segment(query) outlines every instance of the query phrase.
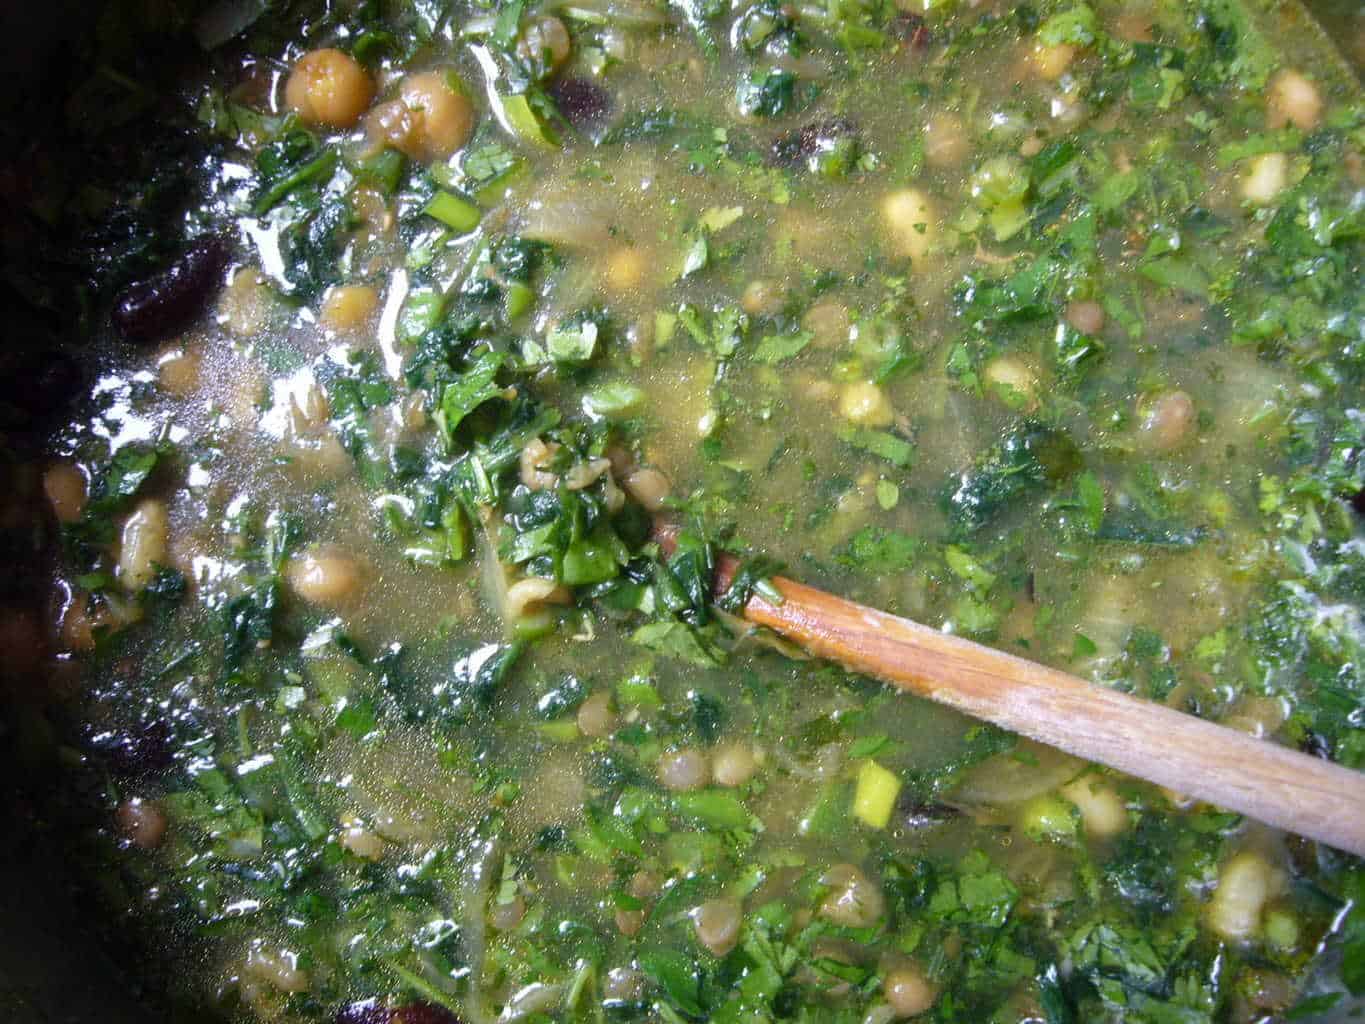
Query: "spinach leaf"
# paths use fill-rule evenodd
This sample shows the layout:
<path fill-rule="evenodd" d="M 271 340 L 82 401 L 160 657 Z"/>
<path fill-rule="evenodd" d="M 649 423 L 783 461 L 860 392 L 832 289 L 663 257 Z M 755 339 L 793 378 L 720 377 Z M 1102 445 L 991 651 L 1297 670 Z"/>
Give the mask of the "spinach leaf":
<path fill-rule="evenodd" d="M 895 531 L 869 525 L 858 531 L 836 556 L 840 563 L 852 568 L 873 568 L 886 573 L 904 572 L 911 567 L 924 547 L 923 542 L 917 538 Z"/>
<path fill-rule="evenodd" d="M 771 334 L 762 338 L 754 351 L 754 358 L 761 362 L 772 364 L 784 362 L 801 353 L 814 339 L 814 335 L 808 331 L 800 331 L 790 334 Z"/>
<path fill-rule="evenodd" d="M 702 1019 L 707 1011 L 700 1002 L 702 981 L 701 971 L 697 963 L 679 951 L 662 947 L 642 951 L 638 958 L 641 970 L 662 989 L 670 1005 L 691 1019 Z"/>
<path fill-rule="evenodd" d="M 1005 922 L 1019 898 L 1018 890 L 1003 873 L 993 867 L 988 857 L 979 851 L 974 851 L 962 859 L 955 874 L 940 880 L 926 908 L 931 915 L 948 922 L 988 929 L 998 928 Z"/>
<path fill-rule="evenodd" d="M 1024 421 L 1015 427 L 974 466 L 957 477 L 944 492 L 943 505 L 955 532 L 960 535 L 972 533 L 986 525 L 1017 497 L 1046 484 L 1058 484 L 1070 478 L 1080 467 L 1080 454 L 1075 444 L 1066 433 L 1035 421 Z"/>
<path fill-rule="evenodd" d="M 326 185 L 332 178 L 338 166 L 338 155 L 335 149 L 321 146 L 312 134 L 296 127 L 266 146 L 257 157 L 256 195 L 252 204 L 252 213 L 257 216 L 264 216 L 297 190 Z"/>
<path fill-rule="evenodd" d="M 250 658 L 260 650 L 269 646 L 274 636 L 275 616 L 279 595 L 278 580 L 271 579 L 262 584 L 257 590 L 243 594 L 231 600 L 225 607 L 223 613 L 223 658 L 225 675 L 230 680 L 245 680 L 244 671 Z"/>
<path fill-rule="evenodd" d="M 79 521 L 64 527 L 64 540 L 76 551 L 87 545 L 107 544 L 115 539 L 115 519 L 141 489 L 162 462 L 174 449 L 168 444 L 157 445 L 136 442 L 119 448 L 102 470 L 95 474 L 90 497 Z"/>
<path fill-rule="evenodd" d="M 524 645 L 515 642 L 508 644 L 486 644 L 459 654 L 445 680 L 430 689 L 430 698 L 420 700 L 415 707 L 410 705 L 405 710 L 417 717 L 434 717 L 438 720 L 461 717 L 468 710 L 484 710 L 489 706 L 501 685 L 519 660 Z M 409 694 L 409 702 L 417 695 Z"/>
<path fill-rule="evenodd" d="M 784 69 L 768 68 L 751 72 L 740 79 L 736 94 L 736 104 L 741 114 L 747 117 L 759 116 L 768 117 L 781 115 L 793 108 L 796 77 L 794 73 Z"/>
<path fill-rule="evenodd" d="M 844 443 L 885 460 L 902 469 L 909 469 L 913 463 L 916 448 L 913 443 L 890 432 L 859 428 L 844 427 L 839 429 L 838 436 Z"/>
<path fill-rule="evenodd" d="M 677 658 L 702 667 L 717 667 L 725 662 L 725 653 L 698 628 L 687 623 L 675 620 L 650 623 L 636 629 L 631 638 L 632 642 L 660 654 Z"/>
<path fill-rule="evenodd" d="M 453 443 L 454 432 L 468 415 L 485 402 L 502 395 L 503 390 L 496 385 L 495 379 L 503 363 L 503 354 L 487 349 L 478 355 L 468 367 L 457 379 L 446 384 L 440 392 L 437 421 L 448 446 Z"/>
<path fill-rule="evenodd" d="M 320 203 L 317 209 L 305 213 L 280 233 L 280 248 L 284 266 L 284 277 L 291 287 L 291 294 L 303 302 L 313 299 L 327 286 L 340 280 L 340 257 L 347 235 L 357 223 L 348 201 L 340 197 L 330 197 Z"/>

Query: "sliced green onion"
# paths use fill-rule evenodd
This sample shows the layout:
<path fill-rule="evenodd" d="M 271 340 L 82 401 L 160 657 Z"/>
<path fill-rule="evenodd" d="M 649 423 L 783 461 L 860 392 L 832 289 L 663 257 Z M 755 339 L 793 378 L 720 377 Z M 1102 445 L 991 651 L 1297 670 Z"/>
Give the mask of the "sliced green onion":
<path fill-rule="evenodd" d="M 532 108 L 526 94 L 518 94 L 500 98 L 507 121 L 516 135 L 527 141 L 544 146 L 558 148 L 558 140 L 543 124 Z"/>
<path fill-rule="evenodd" d="M 483 212 L 474 204 L 450 192 L 438 191 L 425 207 L 424 212 L 458 233 L 465 234 L 477 228 Z"/>
<path fill-rule="evenodd" d="M 535 293 L 531 288 L 518 282 L 513 282 L 506 285 L 504 291 L 505 309 L 508 320 L 515 320 L 529 310 L 535 301 Z"/>
<path fill-rule="evenodd" d="M 870 759 L 863 763 L 858 774 L 853 806 L 854 816 L 871 828 L 884 829 L 888 824 L 902 785 L 901 780 L 893 773 Z"/>

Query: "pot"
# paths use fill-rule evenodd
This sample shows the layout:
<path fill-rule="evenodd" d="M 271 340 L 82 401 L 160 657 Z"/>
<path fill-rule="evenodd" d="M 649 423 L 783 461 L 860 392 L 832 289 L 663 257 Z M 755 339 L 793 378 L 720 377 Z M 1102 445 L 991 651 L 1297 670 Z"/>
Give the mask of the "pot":
<path fill-rule="evenodd" d="M 40 708 L 7 685 L 0 685 L 0 808 L 7 826 L 0 838 L 0 871 L 7 882 L 0 900 L 0 1016 L 26 1024 L 127 1024 L 137 1022 L 202 1020 L 200 1013 L 165 1005 L 154 978 L 135 968 L 119 935 L 130 925 L 114 916 L 92 897 L 88 879 L 76 880 L 68 870 L 64 830 L 46 811 L 45 791 L 60 774 L 31 738 L 46 727 Z M 62 97 L 80 35 L 95 29 L 101 4 L 91 0 L 48 0 L 42 5 L 11 3 L 0 6 L 0 133 L 5 145 L 0 160 L 0 212 L 5 194 L 26 171 L 23 156 L 33 142 L 51 134 L 63 121 Z M 0 414 L 0 432 L 17 448 L 40 443 L 45 425 L 62 415 L 56 396 L 64 379 L 53 354 L 67 322 L 36 313 L 4 283 L 0 283 L 0 303 L 8 313 L 0 362 Z M 1360 74 L 1365 57 L 1365 26 L 1357 0 L 1318 0 L 1307 4 L 1330 37 L 1345 41 L 1345 56 Z M 13 564 L 0 588 L 0 613 L 42 602 L 41 568 Z M 2 220 L 7 247 L 24 243 Z M 0 488 L 10 488 L 10 470 L 0 459 Z M 10 670 L 0 649 L 0 677 Z M 15 554 L 0 547 L 0 560 Z"/>

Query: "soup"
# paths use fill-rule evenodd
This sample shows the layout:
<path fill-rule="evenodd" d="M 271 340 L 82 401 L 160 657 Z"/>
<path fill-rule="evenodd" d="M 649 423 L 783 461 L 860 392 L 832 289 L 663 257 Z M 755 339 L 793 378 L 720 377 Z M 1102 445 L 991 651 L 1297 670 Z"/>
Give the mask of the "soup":
<path fill-rule="evenodd" d="M 112 78 L 75 93 L 126 132 L 108 89 L 162 119 L 157 175 L 78 192 L 92 287 L 83 404 L 17 472 L 16 508 L 44 505 L 56 541 L 48 628 L 16 612 L 7 642 L 66 723 L 55 738 L 87 876 L 132 921 L 181 1003 L 233 1020 L 403 1024 L 456 1021 L 1181 1022 L 1299 1019 L 1345 1007 L 1365 986 L 1358 860 L 1071 758 L 815 661 L 742 620 L 744 602 L 776 571 L 1355 768 L 1365 762 L 1361 664 L 1362 231 L 1365 201 L 1360 88 L 1298 8 L 1202 4 L 658 4 L 629 0 L 463 7 L 419 1 L 211 7 L 187 25 L 209 56 L 157 98 Z M 741 560 L 733 582 L 716 582 L 720 551 Z M 659 521 L 680 527 L 668 552 L 655 539 Z"/>

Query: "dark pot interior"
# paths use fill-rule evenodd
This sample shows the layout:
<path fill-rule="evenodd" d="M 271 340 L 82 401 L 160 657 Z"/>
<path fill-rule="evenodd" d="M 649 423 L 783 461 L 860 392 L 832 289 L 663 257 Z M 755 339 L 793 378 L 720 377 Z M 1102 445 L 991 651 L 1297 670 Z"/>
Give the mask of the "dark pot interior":
<path fill-rule="evenodd" d="M 61 829 L 52 828 L 40 811 L 49 765 L 26 754 L 25 730 L 34 722 L 0 702 L 0 808 L 9 820 L 0 842 L 0 868 L 8 882 L 0 902 L 0 1015 L 10 1021 L 43 1024 L 99 1022 L 103 1024 L 185 1019 L 152 997 L 155 986 L 139 982 L 129 965 L 120 962 L 128 947 L 118 939 L 129 923 L 103 917 L 92 898 L 75 885 L 67 870 Z M 44 4 L 0 3 L 0 128 L 9 156 L 62 123 L 59 98 L 81 33 L 91 31 L 99 5 L 95 0 L 48 0 Z M 6 353 L 0 353 L 0 374 L 19 377 L 4 384 L 12 388 L 43 367 L 54 327 L 17 308 L 7 309 Z M 1357 0 L 1311 0 L 1307 5 L 1336 40 L 1360 40 L 1365 13 Z M 11 567 L 11 579 L 0 596 L 14 605 L 24 592 L 20 567 Z M 1347 44 L 1342 47 L 1359 72 L 1365 46 Z M 0 305 L 15 307 L 14 296 L 0 288 Z M 34 425 L 31 441 L 41 436 L 41 422 Z"/>

